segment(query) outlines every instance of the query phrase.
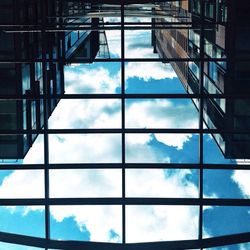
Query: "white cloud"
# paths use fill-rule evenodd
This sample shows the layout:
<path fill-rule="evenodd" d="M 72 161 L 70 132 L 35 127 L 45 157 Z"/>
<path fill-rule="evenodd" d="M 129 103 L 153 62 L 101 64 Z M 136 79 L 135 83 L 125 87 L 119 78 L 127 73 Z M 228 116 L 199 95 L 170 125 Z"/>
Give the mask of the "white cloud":
<path fill-rule="evenodd" d="M 65 68 L 65 90 L 67 94 L 79 94 L 102 93 L 115 93 L 116 89 L 120 84 L 120 79 L 119 74 L 114 75 L 116 76 L 111 76 L 109 70 L 101 66 L 94 68 L 88 68 L 86 64 L 83 66 L 79 66 L 78 69 L 69 67 Z"/>
<path fill-rule="evenodd" d="M 150 134 L 126 134 L 125 137 L 125 142 L 126 162 L 129 163 L 154 163 L 169 162 L 169 159 L 164 156 L 160 157 L 156 154 L 152 146 L 148 144 L 152 141 L 152 135 Z"/>
<path fill-rule="evenodd" d="M 117 30 L 105 30 L 108 41 L 109 50 L 111 55 L 111 57 L 121 57 L 121 31 Z"/>
<path fill-rule="evenodd" d="M 61 134 L 59 135 L 49 135 L 49 145 L 50 149 L 49 156 L 50 162 L 55 163 L 121 163 L 121 134 Z"/>
<path fill-rule="evenodd" d="M 153 79 L 155 80 L 159 80 L 167 78 L 169 79 L 173 79 L 177 75 L 169 64 L 164 64 L 160 62 L 128 62 L 125 69 L 126 74 L 125 75 L 126 79 L 136 77 L 142 79 L 147 82 L 148 81 Z"/>
<path fill-rule="evenodd" d="M 198 222 L 197 207 L 185 206 L 127 206 L 127 241 L 131 242 L 182 239 L 196 238 Z M 120 196 L 121 190 L 121 176 L 119 170 L 102 170 L 98 172 L 91 170 L 76 170 L 72 169 L 65 172 L 58 170 L 53 170 L 50 174 L 50 179 L 52 182 L 50 186 L 51 192 L 51 197 L 60 197 L 64 196 L 69 197 L 101 197 Z M 90 241 L 122 241 L 118 236 L 114 240 L 110 235 L 111 230 L 118 234 L 121 238 L 121 206 L 51 206 L 51 214 L 56 221 L 61 222 L 66 218 L 73 218 L 81 231 L 85 226 L 90 233 Z M 128 196 L 142 196 L 146 192 L 147 196 L 192 197 L 197 197 L 198 189 L 195 185 L 185 179 L 191 172 L 187 170 L 177 171 L 166 177 L 164 170 L 127 170 L 127 188 L 126 192 Z M 22 174 L 18 180 L 22 182 L 23 190 L 28 190 L 32 197 L 36 197 L 38 191 L 30 186 L 31 175 Z M 16 184 L 18 171 L 14 171 L 8 178 L 8 182 L 0 187 L 0 192 L 8 192 L 10 186 L 16 187 Z M 41 207 L 32 206 L 26 207 L 21 216 L 27 215 L 30 211 L 41 210 Z M 32 181 L 35 182 L 41 178 L 33 171 Z M 16 195 L 19 191 L 14 191 Z"/>
<path fill-rule="evenodd" d="M 68 169 L 64 170 L 50 170 L 50 193 L 51 197 L 59 198 L 60 197 L 72 197 L 76 198 L 83 197 L 121 197 L 122 193 L 122 189 L 121 182 L 122 178 L 120 169 Z"/>
<path fill-rule="evenodd" d="M 198 128 L 198 114 L 192 104 L 186 105 L 182 104 L 182 102 L 175 100 L 173 101 L 156 99 L 152 100 L 150 99 L 141 101 L 137 100 L 126 104 L 126 126 L 132 128 Z M 192 135 L 190 134 L 155 134 L 156 139 L 161 142 L 167 145 L 177 147 L 178 149 L 182 149 L 185 142 L 189 140 Z"/>
<path fill-rule="evenodd" d="M 62 99 L 58 104 L 52 115 L 49 120 L 49 128 L 53 129 L 82 128 L 121 128 L 121 101 L 114 99 L 87 99 L 83 100 L 79 99 Z"/>
<path fill-rule="evenodd" d="M 169 146 L 177 147 L 178 151 L 179 150 L 183 149 L 183 146 L 185 142 L 189 141 L 189 140 L 192 136 L 192 134 L 155 134 L 155 136 L 158 141 L 163 143 Z"/>
<path fill-rule="evenodd" d="M 39 134 L 32 146 L 29 150 L 23 161 L 23 164 L 43 164 L 44 162 L 44 136 L 43 134 Z"/>
<path fill-rule="evenodd" d="M 126 195 L 129 197 L 163 197 L 172 198 L 170 197 L 179 198 L 198 198 L 198 192 L 197 185 L 194 185 L 192 182 L 186 181 L 188 175 L 192 174 L 190 170 L 175 170 L 174 173 L 168 176 L 166 170 L 166 174 L 162 169 L 126 169 Z"/>
<path fill-rule="evenodd" d="M 125 58 L 157 58 L 159 57 L 157 53 L 153 53 L 153 47 L 151 43 L 151 31 L 139 30 L 125 30 Z M 175 72 L 169 64 L 165 64 L 158 62 L 144 62 L 146 63 L 138 62 L 128 62 L 126 66 L 126 72 L 125 77 L 127 81 L 128 78 L 137 77 L 143 79 L 144 81 L 148 81 L 151 79 L 158 80 L 166 78 L 170 78 L 171 79 L 177 76 Z M 121 41 L 120 37 L 122 32 L 116 30 L 108 31 L 107 29 L 106 34 L 108 41 L 110 53 L 115 57 L 121 57 Z M 134 17 L 126 20 L 128 21 L 137 22 L 150 21 L 146 18 L 140 18 Z M 111 21 L 119 21 L 118 19 L 114 19 Z M 110 21 L 107 18 L 106 21 Z"/>
<path fill-rule="evenodd" d="M 81 231 L 85 226 L 90 233 L 90 237 L 91 241 L 99 241 L 101 242 L 114 241 L 114 240 L 119 242 L 122 240 L 118 237 L 114 239 L 110 236 L 110 231 L 112 230 L 121 236 L 122 226 L 122 210 L 121 206 L 110 205 L 102 206 L 88 206 L 90 205 L 83 206 L 78 205 L 74 206 L 51 206 L 51 213 L 55 220 L 59 222 L 62 222 L 64 218 L 73 217 Z"/>
<path fill-rule="evenodd" d="M 44 171 L 40 170 L 20 170 L 13 171 L 11 174 L 5 177 L 0 188 L 0 197 L 3 198 L 43 198 L 44 196 Z M 29 185 L 24 185 L 27 183 Z"/>
<path fill-rule="evenodd" d="M 242 243 L 244 244 L 240 244 L 240 250 L 249 250 L 250 248 L 250 243 Z"/>
<path fill-rule="evenodd" d="M 235 170 L 233 173 L 233 175 L 231 177 L 234 182 L 238 185 L 242 193 L 246 198 L 250 198 L 250 171 L 248 170 Z"/>
<path fill-rule="evenodd" d="M 141 242 L 160 241 L 165 240 L 196 239 L 198 234 L 198 207 L 186 206 L 128 206 L 126 210 L 127 212 L 126 216 L 127 222 L 127 242 Z"/>

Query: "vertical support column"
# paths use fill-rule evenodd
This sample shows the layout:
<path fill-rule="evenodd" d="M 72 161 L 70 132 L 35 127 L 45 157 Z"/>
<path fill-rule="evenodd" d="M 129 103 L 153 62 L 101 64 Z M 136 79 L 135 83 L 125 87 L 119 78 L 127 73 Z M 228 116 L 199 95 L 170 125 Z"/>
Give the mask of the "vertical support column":
<path fill-rule="evenodd" d="M 204 0 L 200 0 L 200 6 L 201 10 L 200 15 L 200 59 L 199 90 L 199 94 L 200 98 L 199 103 L 199 163 L 200 167 L 199 174 L 199 198 L 200 202 L 199 209 L 199 225 L 198 238 L 200 242 L 200 245 L 202 245 L 203 231 L 203 166 L 204 162 L 203 155 L 203 117 L 204 97 L 204 93 L 203 89 L 204 81 L 204 41 L 205 15 L 205 7 Z"/>
<path fill-rule="evenodd" d="M 124 21 L 124 5 L 125 4 L 121 3 L 121 96 L 122 94 L 121 105 L 122 124 L 122 197 L 123 201 L 122 208 L 122 240 L 123 246 L 126 242 L 126 215 L 125 196 L 126 196 L 125 191 L 125 60 L 124 62 L 125 56 L 125 42 Z"/>
<path fill-rule="evenodd" d="M 46 0 L 40 0 L 40 4 L 42 16 L 41 24 L 42 24 L 41 34 L 42 36 L 42 44 L 41 42 L 42 50 L 42 63 L 43 85 L 43 92 L 44 114 L 44 174 L 45 196 L 45 236 L 46 242 L 48 242 L 50 238 L 50 222 L 49 201 L 49 151 L 48 130 L 48 89 L 47 82 L 46 61 L 47 43 L 46 34 L 46 23 L 47 23 L 46 19 L 48 7 L 48 1 Z M 47 250 L 48 246 L 48 243 L 46 243 L 46 250 Z"/>

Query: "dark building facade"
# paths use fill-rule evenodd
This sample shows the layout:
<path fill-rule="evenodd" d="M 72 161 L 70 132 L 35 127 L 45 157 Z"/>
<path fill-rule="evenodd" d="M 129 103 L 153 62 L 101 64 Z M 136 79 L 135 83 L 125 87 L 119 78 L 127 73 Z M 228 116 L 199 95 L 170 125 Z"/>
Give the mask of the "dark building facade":
<path fill-rule="evenodd" d="M 183 85 L 187 93 L 195 94 L 202 93 L 208 98 L 204 98 L 203 107 L 203 119 L 207 126 L 212 129 L 223 129 L 230 131 L 243 130 L 249 128 L 250 123 L 249 100 L 241 98 L 235 98 L 236 95 L 241 95 L 245 93 L 249 93 L 249 78 L 250 66 L 248 61 L 244 61 L 250 54 L 250 45 L 246 42 L 250 39 L 249 28 L 249 19 L 246 12 L 248 7 L 248 3 L 240 1 L 222 1 L 208 0 L 204 1 L 204 48 L 201 49 L 200 33 L 201 17 L 201 10 L 200 1 L 196 0 L 178 2 L 168 3 L 168 8 L 174 10 L 181 18 L 175 20 L 179 22 L 192 22 L 192 28 L 181 30 L 157 30 L 152 33 L 152 39 L 155 50 L 162 58 L 191 58 L 195 60 L 187 62 L 175 62 L 171 63 L 176 73 Z M 250 158 L 250 137 L 246 134 L 239 134 L 235 133 L 221 133 L 213 134 L 213 137 L 226 158 Z M 230 96 L 230 98 L 209 98 L 209 94 L 224 95 Z M 201 72 L 199 60 L 194 59 L 205 57 L 204 63 L 203 72 Z M 199 109 L 199 103 L 194 101 L 195 106 Z M 203 85 L 201 89 L 201 76 L 202 73 Z M 159 22 L 161 19 L 154 19 L 153 22 Z M 221 61 L 215 59 L 225 59 Z"/>
<path fill-rule="evenodd" d="M 0 58 L 1 62 L 8 61 L 12 63 L 0 63 L 0 91 L 2 96 L 9 96 L 0 100 L 0 130 L 12 130 L 13 134 L 0 135 L 0 159 L 22 159 L 26 154 L 32 145 L 38 134 L 35 132 L 44 126 L 44 100 L 39 95 L 44 95 L 47 97 L 48 117 L 51 115 L 60 99 L 51 97 L 54 95 L 60 95 L 64 94 L 64 68 L 65 60 L 86 59 L 92 62 L 98 51 L 99 39 L 99 35 L 98 31 L 64 31 L 60 32 L 46 32 L 46 44 L 42 46 L 42 36 L 41 32 L 0 32 Z M 46 10 L 41 10 L 40 1 L 22 0 L 15 1 L 9 0 L 5 0 L 0 2 L 0 23 L 3 25 L 13 25 L 22 23 L 30 27 L 41 24 L 42 20 L 42 11 L 46 11 L 47 25 L 62 21 L 54 17 L 65 15 L 73 10 L 75 2 L 48 1 L 48 5 Z M 84 22 L 94 25 L 98 24 L 98 19 L 84 18 L 84 21 L 79 18 L 63 20 L 65 26 L 68 24 Z M 31 131 L 34 130 L 34 133 L 20 134 L 14 132 L 23 130 Z M 44 49 L 47 62 L 45 62 L 44 71 L 42 62 L 43 54 Z M 78 12 L 92 7 L 81 4 L 83 8 L 77 8 Z M 27 63 L 14 63 L 12 62 L 27 61 Z"/>

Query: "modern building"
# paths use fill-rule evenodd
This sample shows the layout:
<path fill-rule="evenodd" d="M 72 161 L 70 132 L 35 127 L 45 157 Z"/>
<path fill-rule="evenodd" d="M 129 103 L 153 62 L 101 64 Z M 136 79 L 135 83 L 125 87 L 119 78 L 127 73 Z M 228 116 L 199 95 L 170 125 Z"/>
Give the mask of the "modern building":
<path fill-rule="evenodd" d="M 0 91 L 2 96 L 9 96 L 0 100 L 0 130 L 12 132 L 0 136 L 0 159 L 22 159 L 26 154 L 32 145 L 37 136 L 37 130 L 42 129 L 44 125 L 44 100 L 39 95 L 45 95 L 47 99 L 48 113 L 48 118 L 52 113 L 60 99 L 51 97 L 54 95 L 64 95 L 64 68 L 65 60 L 71 60 L 71 61 L 84 59 L 89 62 L 93 61 L 99 49 L 99 35 L 98 31 L 70 31 L 50 32 L 46 32 L 46 41 L 45 52 L 46 60 L 51 59 L 45 63 L 45 72 L 43 72 L 42 57 L 42 36 L 41 32 L 0 32 L 0 60 L 12 63 L 0 63 Z M 22 23 L 30 27 L 41 24 L 42 20 L 42 13 L 40 1 L 22 0 L 15 1 L 9 0 L 5 0 L 0 2 L 0 23 L 4 25 L 18 24 Z M 74 2 L 68 1 L 62 5 L 60 1 L 49 1 L 46 12 L 46 18 L 48 25 L 62 21 L 55 16 L 64 16 L 73 9 L 77 9 L 78 12 L 91 8 L 91 6 L 82 4 L 82 8 L 74 8 Z M 63 19 L 64 27 L 72 27 L 72 23 L 79 26 L 79 23 L 88 23 L 92 25 L 98 25 L 99 18 L 79 18 Z M 23 130 L 28 130 L 27 135 L 19 132 Z M 23 61 L 26 63 L 14 63 Z"/>
<path fill-rule="evenodd" d="M 236 98 L 236 95 L 241 95 L 249 92 L 249 82 L 250 64 L 244 59 L 250 56 L 250 46 L 248 42 L 250 37 L 249 31 L 249 19 L 245 11 L 248 7 L 247 3 L 232 1 L 204 1 L 204 21 L 202 24 L 200 0 L 193 0 L 189 1 L 175 1 L 166 5 L 162 4 L 160 8 L 167 8 L 176 13 L 174 18 L 176 22 L 188 22 L 193 24 L 187 29 L 156 30 L 152 32 L 152 43 L 156 52 L 163 58 L 189 58 L 194 60 L 188 61 L 170 62 L 183 85 L 187 93 L 202 94 L 205 96 L 209 94 L 225 95 L 231 98 L 205 98 L 203 104 L 203 119 L 209 129 L 224 129 L 227 133 L 212 134 L 220 149 L 226 158 L 250 158 L 250 138 L 248 134 L 232 133 L 233 131 L 242 130 L 249 128 L 250 116 L 249 108 L 250 104 L 249 99 Z M 204 25 L 204 49 L 201 49 L 201 41 L 200 26 Z M 200 72 L 200 61 L 195 58 L 205 58 L 203 72 Z M 162 21 L 162 19 L 153 19 L 153 24 Z M 199 109 L 199 103 L 194 101 L 195 106 Z M 201 79 L 203 79 L 203 85 L 201 88 Z M 224 59 L 220 61 L 215 59 Z"/>

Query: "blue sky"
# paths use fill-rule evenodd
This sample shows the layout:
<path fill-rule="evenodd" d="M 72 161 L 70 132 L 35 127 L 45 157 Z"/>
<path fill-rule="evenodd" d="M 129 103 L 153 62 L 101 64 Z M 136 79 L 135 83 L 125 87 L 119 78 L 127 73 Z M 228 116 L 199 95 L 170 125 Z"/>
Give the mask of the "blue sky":
<path fill-rule="evenodd" d="M 51 206 L 51 235 L 52 239 L 121 242 L 121 206 Z M 128 242 L 185 239 L 197 239 L 198 217 L 198 207 L 186 206 L 127 206 L 126 211 L 127 216 Z M 186 134 L 135 134 L 126 136 L 126 162 L 181 163 L 198 163 L 198 135 Z M 198 128 L 198 114 L 191 100 L 153 99 L 135 100 L 126 100 L 126 126 L 141 128 L 149 127 L 188 128 Z M 108 162 L 121 163 L 121 136 L 112 134 L 94 136 L 76 135 L 51 135 L 49 139 L 50 159 L 51 163 Z M 128 197 L 138 196 L 177 197 L 198 197 L 198 170 L 183 169 L 163 170 L 151 169 L 153 170 L 127 170 L 126 175 L 127 188 L 126 193 Z M 98 171 L 94 170 L 77 171 L 73 169 L 68 171 L 50 171 L 51 195 L 55 197 L 104 197 L 121 197 L 121 170 Z M 120 128 L 121 104 L 119 100 L 102 101 L 61 100 L 49 121 L 49 128 Z M 66 86 L 66 93 L 120 93 L 120 63 L 95 63 L 90 65 L 73 65 L 65 68 Z M 170 65 L 164 65 L 160 63 L 126 63 L 126 93 L 186 93 Z M 204 170 L 204 196 L 214 198 L 250 198 L 249 171 L 231 170 Z M 205 207 L 204 212 L 204 233 L 205 237 L 250 231 L 250 207 Z M 0 231 L 25 234 L 33 236 L 44 237 L 44 208 L 34 207 L 0 207 Z M 43 185 L 43 171 L 0 171 L 0 198 L 44 198 Z M 132 32 L 126 32 L 126 55 L 130 57 L 136 55 L 140 57 L 157 57 L 152 51 L 149 32 Z M 238 162 L 225 159 L 210 135 L 204 135 L 204 158 L 206 163 L 235 164 Z M 23 163 L 42 163 L 43 138 L 39 137 L 25 159 Z M 119 57 L 118 34 L 107 32 L 110 39 L 110 50 L 113 57 Z M 249 249 L 248 246 L 240 245 L 217 249 Z M 23 248 L 9 245 L 7 249 L 19 250 Z M 6 249 L 6 245 L 0 243 L 0 249 Z M 139 38 L 135 42 L 135 33 Z M 138 43 L 143 45 L 139 50 Z"/>

